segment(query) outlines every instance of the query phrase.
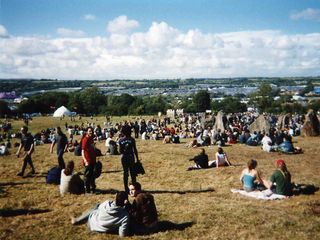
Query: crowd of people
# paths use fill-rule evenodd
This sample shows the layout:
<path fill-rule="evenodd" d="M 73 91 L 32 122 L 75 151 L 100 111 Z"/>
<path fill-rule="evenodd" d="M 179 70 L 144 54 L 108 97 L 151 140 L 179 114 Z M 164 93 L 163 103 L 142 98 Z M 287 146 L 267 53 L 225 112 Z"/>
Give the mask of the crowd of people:
<path fill-rule="evenodd" d="M 134 165 L 139 159 L 135 140 L 141 137 L 141 141 L 154 141 L 161 140 L 163 144 L 179 144 L 181 139 L 187 138 L 191 140 L 186 147 L 199 148 L 199 153 L 189 160 L 195 163 L 186 170 L 227 167 L 233 165 L 222 147 L 228 144 L 245 144 L 251 146 L 260 146 L 263 151 L 278 151 L 286 153 L 301 153 L 301 149 L 292 145 L 292 137 L 298 135 L 303 122 L 301 117 L 293 117 L 282 130 L 277 128 L 275 116 L 268 116 L 271 126 L 270 131 L 249 132 L 249 125 L 258 117 L 253 114 L 233 114 L 224 119 L 224 130 L 210 126 L 204 127 L 202 116 L 188 114 L 181 116 L 173 121 L 167 117 L 162 120 L 153 118 L 147 121 L 143 119 L 135 121 L 126 121 L 113 124 L 109 122 L 105 122 L 103 127 L 88 122 L 84 124 L 71 126 L 66 123 L 65 128 L 70 138 L 59 127 L 43 130 L 34 136 L 29 133 L 27 125 L 22 127 L 20 133 L 15 134 L 21 138 L 16 154 L 18 158 L 22 154 L 23 161 L 22 170 L 16 175 L 24 176 L 27 165 L 31 167 L 31 174 L 36 174 L 32 159 L 32 154 L 36 144 L 50 143 L 50 154 L 56 145 L 58 167 L 61 171 L 59 188 L 61 196 L 70 193 L 76 194 L 96 192 L 95 173 L 95 168 L 97 161 L 97 152 L 95 146 L 95 141 L 105 141 L 106 153 L 111 155 L 120 154 L 123 171 L 123 178 L 124 190 L 117 193 L 114 200 L 108 200 L 85 212 L 80 216 L 72 219 L 72 224 L 79 224 L 87 221 L 90 230 L 100 232 L 118 232 L 120 237 L 132 234 L 143 234 L 157 231 L 158 216 L 153 196 L 141 191 L 141 186 L 137 181 Z M 275 161 L 276 169 L 269 179 L 262 178 L 261 173 L 257 168 L 257 160 L 251 159 L 241 174 L 240 179 L 243 189 L 249 192 L 264 189 L 269 189 L 275 193 L 288 196 L 292 195 L 291 182 L 291 176 L 284 161 L 280 160 Z M 66 165 L 63 156 L 66 151 L 73 152 L 79 151 L 84 169 L 83 180 L 74 169 L 74 161 L 69 161 Z M 217 151 L 214 155 L 214 159 L 210 160 L 204 147 L 218 145 Z M 80 141 L 75 140 L 74 135 L 80 135 Z M 132 203 L 128 200 L 128 195 L 133 199 Z M 132 182 L 129 185 L 129 174 Z"/>

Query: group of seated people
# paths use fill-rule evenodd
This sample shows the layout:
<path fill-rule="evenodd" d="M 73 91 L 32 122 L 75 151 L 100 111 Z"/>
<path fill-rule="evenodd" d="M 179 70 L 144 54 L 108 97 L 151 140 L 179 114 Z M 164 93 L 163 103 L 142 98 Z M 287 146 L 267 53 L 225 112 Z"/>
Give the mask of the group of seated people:
<path fill-rule="evenodd" d="M 208 168 L 217 168 L 225 166 L 231 166 L 231 164 L 229 160 L 227 155 L 221 147 L 218 147 L 218 149 L 216 153 L 215 154 L 215 159 L 210 161 L 209 160 L 208 156 L 205 152 L 204 148 L 201 148 L 199 154 L 188 160 L 190 161 L 194 161 L 195 164 L 192 166 L 188 167 L 188 171 L 192 170 Z"/>
<path fill-rule="evenodd" d="M 140 183 L 136 182 L 134 183 L 130 183 L 129 190 L 129 195 L 133 200 L 131 204 L 129 201 L 127 192 L 121 191 L 116 194 L 115 200 L 108 200 L 100 204 L 98 204 L 93 208 L 86 211 L 78 217 L 72 217 L 71 222 L 73 225 L 80 224 L 87 222 L 90 231 L 104 233 L 114 233 L 118 232 L 119 236 L 122 237 L 130 235 L 137 235 L 153 233 L 157 231 L 159 226 L 158 221 L 158 215 L 153 196 L 148 193 L 142 192 Z"/>
<path fill-rule="evenodd" d="M 276 169 L 268 180 L 262 178 L 260 172 L 256 169 L 257 165 L 257 161 L 252 159 L 248 161 L 247 166 L 241 173 L 240 180 L 243 185 L 244 190 L 248 192 L 258 190 L 269 189 L 273 192 L 277 194 L 288 196 L 292 195 L 292 191 L 291 176 L 290 172 L 288 170 L 284 161 L 280 159 L 275 161 Z"/>
<path fill-rule="evenodd" d="M 294 154 L 302 153 L 302 149 L 299 147 L 294 147 L 291 135 L 290 135 L 285 132 L 282 136 L 281 134 L 282 140 L 283 141 L 276 143 L 278 142 L 273 142 L 269 135 L 270 134 L 265 134 L 262 139 L 261 141 L 262 147 L 263 150 L 267 152 L 276 152 L 274 151 L 285 153 L 296 153 Z"/>

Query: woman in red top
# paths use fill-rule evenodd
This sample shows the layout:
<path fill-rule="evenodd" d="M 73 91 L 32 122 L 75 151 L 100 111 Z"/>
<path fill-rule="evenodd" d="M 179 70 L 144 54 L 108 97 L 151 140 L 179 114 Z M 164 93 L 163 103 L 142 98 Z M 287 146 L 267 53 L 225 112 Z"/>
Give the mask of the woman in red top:
<path fill-rule="evenodd" d="M 81 153 L 85 169 L 84 174 L 84 180 L 86 193 L 90 193 L 90 192 L 94 193 L 96 188 L 95 182 L 95 178 L 93 172 L 94 172 L 94 168 L 96 161 L 96 156 L 93 137 L 93 129 L 92 127 L 88 127 L 86 135 L 82 138 L 81 142 L 81 146 L 82 150 Z"/>

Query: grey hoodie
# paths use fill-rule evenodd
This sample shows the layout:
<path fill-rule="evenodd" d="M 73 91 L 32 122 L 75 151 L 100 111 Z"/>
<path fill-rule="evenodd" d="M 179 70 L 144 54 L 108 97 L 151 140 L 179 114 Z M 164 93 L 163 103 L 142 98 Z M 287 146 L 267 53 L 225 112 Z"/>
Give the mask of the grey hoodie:
<path fill-rule="evenodd" d="M 102 232 L 112 232 L 118 230 L 119 236 L 123 237 L 128 235 L 129 225 L 129 215 L 126 209 L 122 207 L 117 206 L 114 201 L 106 201 L 100 204 L 98 208 L 91 213 L 88 220 L 88 224 L 91 231 Z"/>

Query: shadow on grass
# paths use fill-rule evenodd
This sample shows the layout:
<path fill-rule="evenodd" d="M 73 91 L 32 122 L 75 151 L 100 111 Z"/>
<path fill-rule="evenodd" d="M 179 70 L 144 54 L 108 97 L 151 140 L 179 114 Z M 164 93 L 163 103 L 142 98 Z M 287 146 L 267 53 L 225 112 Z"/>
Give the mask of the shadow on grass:
<path fill-rule="evenodd" d="M 293 184 L 293 187 L 292 192 L 294 196 L 301 195 L 311 195 L 315 194 L 315 192 L 319 191 L 319 187 L 312 184 L 306 184 L 300 183 L 302 184 Z"/>
<path fill-rule="evenodd" d="M 0 181 L 0 187 L 7 186 L 13 186 L 20 185 L 29 184 L 33 184 L 30 182 L 7 182 L 1 183 Z"/>
<path fill-rule="evenodd" d="M 111 170 L 107 171 L 103 171 L 102 173 L 114 173 L 123 172 L 123 170 Z"/>
<path fill-rule="evenodd" d="M 168 193 L 179 194 L 196 193 L 215 192 L 213 191 L 216 191 L 212 188 L 207 188 L 209 189 L 193 190 L 183 190 L 185 191 L 179 190 L 144 190 L 144 192 L 147 192 L 153 194 L 164 194 Z"/>
<path fill-rule="evenodd" d="M 173 222 L 164 220 L 165 221 L 159 221 L 157 227 L 154 229 L 147 230 L 140 232 L 135 232 L 134 235 L 140 235 L 138 236 L 147 235 L 158 233 L 161 232 L 177 230 L 178 231 L 182 231 L 189 227 L 190 227 L 196 223 L 194 222 L 192 222 L 174 223 Z"/>
<path fill-rule="evenodd" d="M 43 213 L 50 212 L 50 210 L 46 209 L 0 209 L 0 216 L 3 217 L 12 217 L 22 215 L 38 214 Z"/>
<path fill-rule="evenodd" d="M 9 186 L 14 186 L 27 184 L 31 184 L 31 182 L 7 182 L 1 183 L 0 181 L 0 197 L 2 197 L 6 195 L 7 193 L 4 189 L 4 187 Z"/>
<path fill-rule="evenodd" d="M 115 194 L 119 192 L 119 190 L 113 189 L 96 189 L 96 194 Z"/>

